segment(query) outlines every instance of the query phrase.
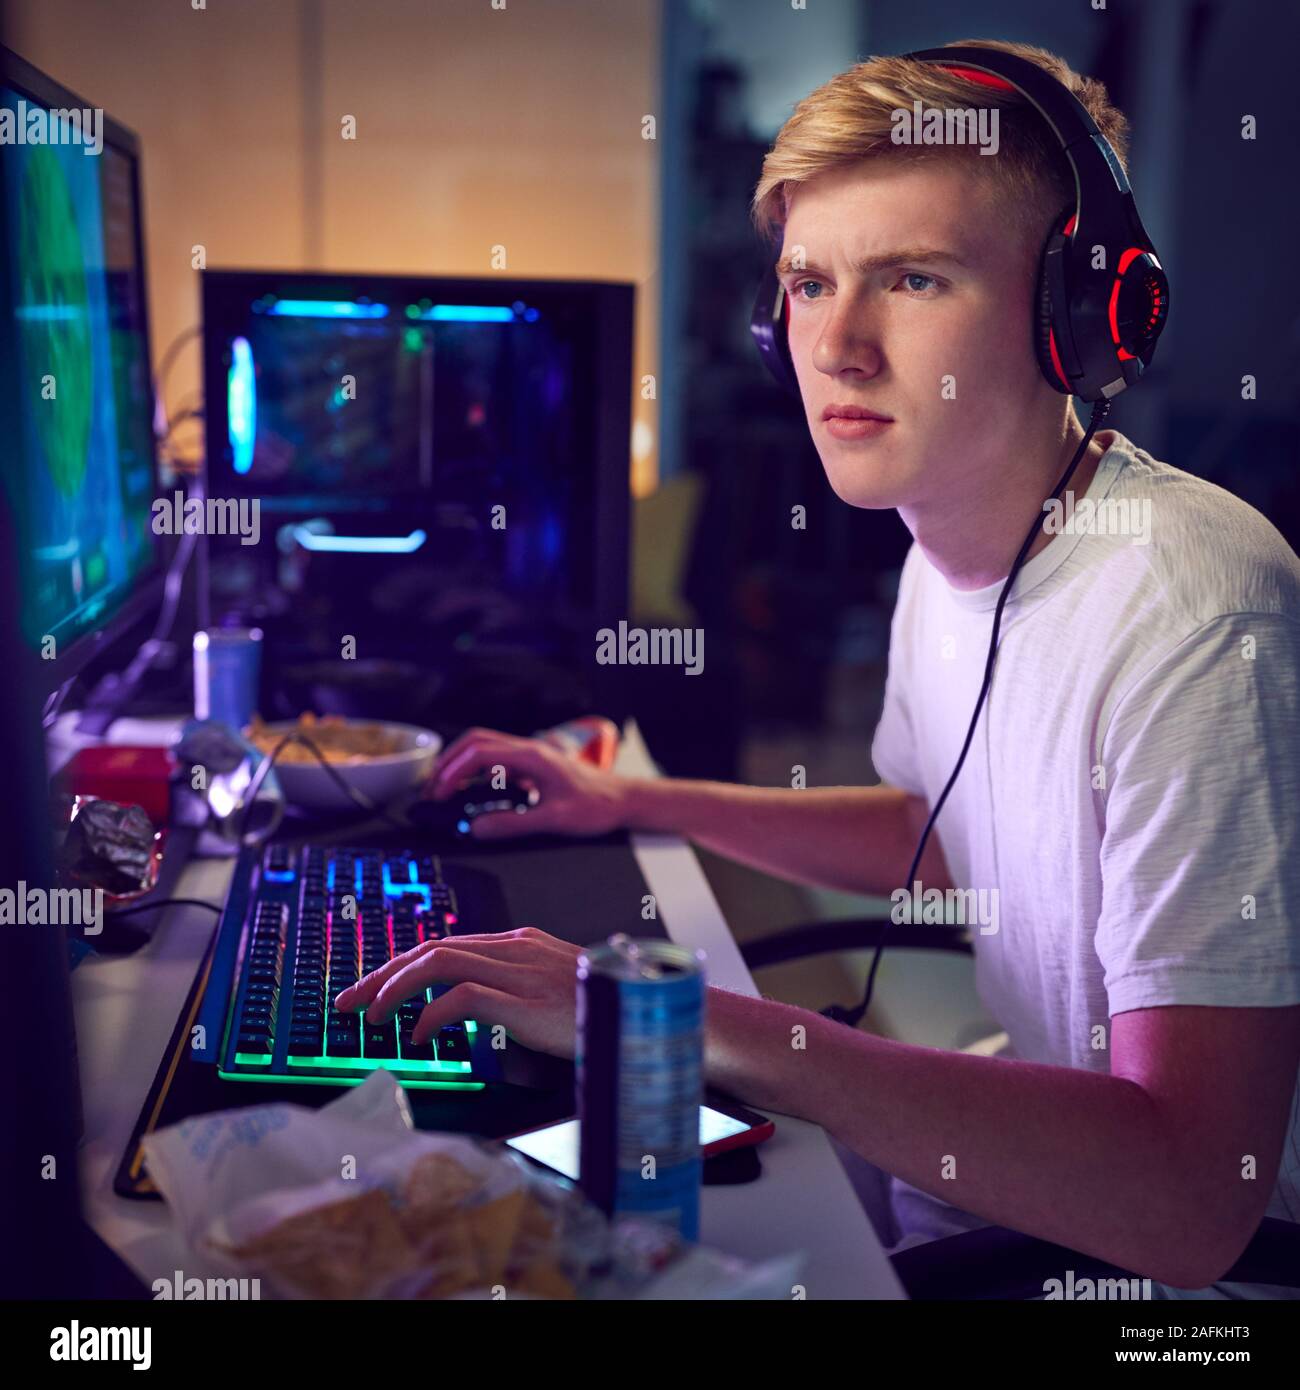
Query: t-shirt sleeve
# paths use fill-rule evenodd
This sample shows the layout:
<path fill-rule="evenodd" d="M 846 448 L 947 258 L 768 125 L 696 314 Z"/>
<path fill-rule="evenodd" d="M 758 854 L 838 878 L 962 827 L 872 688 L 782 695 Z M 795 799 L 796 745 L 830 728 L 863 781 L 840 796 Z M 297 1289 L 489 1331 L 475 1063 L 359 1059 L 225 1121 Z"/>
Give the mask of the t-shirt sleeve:
<path fill-rule="evenodd" d="M 1103 902 L 1095 939 L 1112 1015 L 1140 1008 L 1168 1005 L 1280 1007 L 1300 1003 L 1300 627 L 1278 615 L 1240 614 L 1213 619 L 1167 654 L 1122 696 L 1103 735 L 1102 756 L 1107 781 L 1101 859 Z"/>
<path fill-rule="evenodd" d="M 892 619 L 887 678 L 882 712 L 872 744 L 872 762 L 882 782 L 915 795 L 923 795 L 923 788 L 918 769 L 917 745 L 908 686 L 910 655 L 915 649 L 916 635 L 913 630 L 916 610 L 915 586 L 917 582 L 916 545 L 909 552 L 900 579 L 898 597 Z"/>

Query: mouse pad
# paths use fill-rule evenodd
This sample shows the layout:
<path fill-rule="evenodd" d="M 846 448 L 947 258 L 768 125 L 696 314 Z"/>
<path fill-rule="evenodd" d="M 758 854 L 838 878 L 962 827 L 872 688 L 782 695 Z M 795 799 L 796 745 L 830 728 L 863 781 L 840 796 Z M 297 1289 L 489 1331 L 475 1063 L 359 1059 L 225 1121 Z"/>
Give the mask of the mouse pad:
<path fill-rule="evenodd" d="M 666 938 L 661 922 L 641 919 L 643 897 L 649 892 L 625 833 L 580 842 L 562 837 L 535 837 L 511 845 L 468 842 L 422 845 L 409 835 L 363 834 L 354 830 L 342 836 L 292 837 L 338 844 L 385 844 L 427 849 L 441 856 L 445 875 L 455 887 L 465 923 L 481 923 L 483 931 L 504 931 L 530 925 L 577 945 L 592 945 L 619 931 L 642 938 Z M 242 1083 L 221 1080 L 214 1065 L 195 1060 L 188 1044 L 211 969 L 216 931 L 202 960 L 116 1173 L 113 1190 L 125 1197 L 158 1198 L 145 1168 L 138 1141 L 146 1134 L 188 1117 L 239 1106 L 289 1102 L 317 1108 L 340 1094 L 333 1086 Z M 574 1115 L 573 1063 L 511 1043 L 502 1061 L 506 1081 L 473 1093 L 407 1091 L 417 1128 L 497 1139 Z"/>

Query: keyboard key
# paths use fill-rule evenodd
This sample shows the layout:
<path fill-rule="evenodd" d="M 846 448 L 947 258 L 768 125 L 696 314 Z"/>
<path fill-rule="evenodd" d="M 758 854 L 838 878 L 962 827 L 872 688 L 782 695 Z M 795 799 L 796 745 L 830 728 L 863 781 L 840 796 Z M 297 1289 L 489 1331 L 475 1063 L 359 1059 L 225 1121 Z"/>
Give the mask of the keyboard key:
<path fill-rule="evenodd" d="M 396 1037 L 390 1024 L 377 1028 L 367 1027 L 364 1031 L 364 1056 L 385 1059 L 397 1057 Z"/>
<path fill-rule="evenodd" d="M 437 1036 L 437 1051 L 439 1060 L 458 1061 L 469 1061 L 471 1057 L 471 1049 L 464 1030 L 457 1025 L 441 1029 Z"/>

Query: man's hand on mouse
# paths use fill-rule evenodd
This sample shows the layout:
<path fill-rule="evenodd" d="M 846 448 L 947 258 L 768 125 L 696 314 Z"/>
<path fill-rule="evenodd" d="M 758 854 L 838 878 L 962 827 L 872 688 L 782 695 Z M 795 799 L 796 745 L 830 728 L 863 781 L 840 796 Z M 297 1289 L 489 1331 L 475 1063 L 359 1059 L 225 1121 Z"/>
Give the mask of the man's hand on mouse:
<path fill-rule="evenodd" d="M 349 1011 L 365 1010 L 366 1025 L 381 1025 L 391 1020 L 403 1002 L 433 985 L 451 986 L 446 993 L 424 1007 L 413 1033 L 413 1043 L 427 1043 L 444 1025 L 472 1018 L 482 1027 L 503 1024 L 510 1036 L 527 1046 L 571 1059 L 575 1049 L 576 964 L 582 949 L 529 926 L 507 933 L 456 936 L 421 944 L 368 975 L 336 997 L 337 1007 Z"/>
<path fill-rule="evenodd" d="M 614 774 L 599 770 L 540 741 L 477 728 L 466 731 L 443 751 L 432 769 L 424 794 L 440 801 L 478 774 L 492 775 L 494 769 L 502 767 L 509 778 L 536 786 L 540 802 L 523 815 L 503 811 L 482 814 L 472 822 L 471 833 L 475 839 L 503 839 L 538 833 L 601 835 L 624 826 L 627 810 L 626 780 Z"/>

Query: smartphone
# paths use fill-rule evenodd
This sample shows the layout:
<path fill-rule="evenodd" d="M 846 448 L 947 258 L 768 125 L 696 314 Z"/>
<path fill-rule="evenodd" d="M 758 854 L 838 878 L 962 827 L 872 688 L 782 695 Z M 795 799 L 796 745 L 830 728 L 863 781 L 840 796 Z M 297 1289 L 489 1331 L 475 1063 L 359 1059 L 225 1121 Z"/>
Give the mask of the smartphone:
<path fill-rule="evenodd" d="M 700 1107 L 700 1141 L 704 1157 L 708 1158 L 730 1150 L 760 1143 L 771 1137 L 774 1132 L 773 1120 L 731 1103 L 709 1103 Z M 573 1118 L 509 1137 L 504 1142 L 532 1160 L 574 1181 L 579 1178 L 579 1119 Z"/>

